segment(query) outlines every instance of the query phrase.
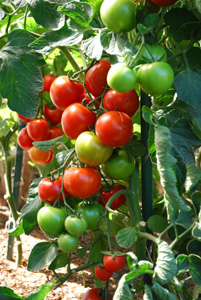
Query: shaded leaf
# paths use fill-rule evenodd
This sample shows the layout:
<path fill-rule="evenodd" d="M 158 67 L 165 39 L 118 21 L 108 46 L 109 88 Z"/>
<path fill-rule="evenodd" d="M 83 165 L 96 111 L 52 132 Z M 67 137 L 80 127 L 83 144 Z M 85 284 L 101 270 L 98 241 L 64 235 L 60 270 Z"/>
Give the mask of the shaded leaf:
<path fill-rule="evenodd" d="M 168 290 L 163 287 L 156 282 L 154 282 L 154 283 L 151 289 L 152 289 L 153 293 L 158 297 L 160 298 L 158 299 L 169 300 L 176 300 L 176 296 L 168 291 Z"/>
<path fill-rule="evenodd" d="M 68 264 L 68 257 L 66 253 L 62 252 L 60 252 L 57 256 L 52 262 L 49 266 L 48 269 L 53 271 L 54 270 L 64 267 Z"/>
<path fill-rule="evenodd" d="M 168 225 L 168 223 L 167 219 L 164 218 L 158 215 L 154 215 L 152 216 L 148 219 L 147 224 L 150 230 L 154 232 L 158 232 L 159 233 L 165 230 L 165 229 Z"/>
<path fill-rule="evenodd" d="M 154 300 L 152 293 L 151 287 L 147 284 L 145 284 L 144 289 L 144 291 L 143 300 Z"/>
<path fill-rule="evenodd" d="M 113 297 L 114 300 L 120 300 L 118 299 L 125 300 L 131 300 L 133 299 L 133 295 L 125 278 L 127 274 L 124 274 L 121 278 L 118 284 L 118 286 Z"/>
<path fill-rule="evenodd" d="M 92 36 L 88 39 L 84 40 L 82 46 L 81 44 L 81 48 L 89 58 L 93 59 L 100 60 L 102 55 L 103 49 L 102 44 L 101 46 L 100 35 L 100 31 L 96 36 Z"/>
<path fill-rule="evenodd" d="M 190 274 L 192 277 L 194 282 L 197 284 L 201 285 L 201 257 L 197 255 L 191 254 L 188 256 L 189 260 L 189 270 Z"/>
<path fill-rule="evenodd" d="M 43 151 L 47 151 L 54 148 L 55 147 L 59 145 L 63 142 L 63 136 L 59 136 L 59 137 L 49 140 L 48 140 L 33 142 L 33 145 L 37 148 Z"/>
<path fill-rule="evenodd" d="M 195 222 L 194 226 L 192 230 L 192 236 L 199 241 L 201 241 L 201 222 L 197 223 L 199 222 Z"/>
<path fill-rule="evenodd" d="M 197 166 L 193 165 L 187 165 L 187 176 L 186 180 L 185 185 L 187 192 L 190 192 L 193 187 L 198 183 L 201 177 L 201 168 L 200 170 Z"/>
<path fill-rule="evenodd" d="M 8 300 L 21 299 L 25 299 L 25 297 L 23 296 L 21 296 L 17 294 L 11 289 L 7 287 L 2 287 L 1 285 L 0 290 L 0 299 L 3 300 Z"/>
<path fill-rule="evenodd" d="M 15 237 L 20 235 L 24 233 L 23 224 L 22 220 L 17 226 L 17 227 L 8 231 L 9 235 L 14 236 L 15 236 Z"/>
<path fill-rule="evenodd" d="M 188 256 L 186 255 L 181 254 L 179 255 L 178 255 L 176 259 L 177 263 L 177 275 L 182 274 L 180 273 L 187 272 L 189 269 L 189 263 Z"/>
<path fill-rule="evenodd" d="M 116 239 L 119 246 L 125 248 L 129 248 L 136 242 L 138 238 L 138 234 L 135 228 L 133 227 L 128 227 L 121 229 L 118 233 Z"/>

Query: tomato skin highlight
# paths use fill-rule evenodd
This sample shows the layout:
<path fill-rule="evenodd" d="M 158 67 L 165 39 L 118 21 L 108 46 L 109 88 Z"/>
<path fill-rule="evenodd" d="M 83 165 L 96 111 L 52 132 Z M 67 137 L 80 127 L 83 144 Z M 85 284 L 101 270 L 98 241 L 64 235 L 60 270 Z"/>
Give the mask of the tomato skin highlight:
<path fill-rule="evenodd" d="M 52 152 L 54 155 L 53 151 L 50 151 L 53 149 L 46 151 L 44 151 L 40 150 L 34 146 L 32 146 L 29 150 L 29 156 L 32 161 L 38 164 L 39 164 L 43 165 L 48 163 L 50 162 L 50 158 L 52 157 Z"/>
<path fill-rule="evenodd" d="M 132 137 L 133 133 L 133 126 L 131 118 L 125 113 L 116 111 L 110 111 L 101 115 L 97 120 L 95 124 L 95 132 L 99 139 L 105 144 L 112 147 L 118 147 L 122 146 L 128 142 Z"/>
<path fill-rule="evenodd" d="M 103 263 L 106 270 L 107 269 L 109 271 L 113 272 L 117 272 L 122 269 L 125 264 L 126 261 L 125 256 L 121 255 L 123 256 L 118 256 L 116 255 L 113 259 L 112 255 L 104 255 L 103 259 Z"/>
<path fill-rule="evenodd" d="M 138 70 L 137 73 L 138 82 L 141 88 L 144 92 L 153 96 L 159 96 L 167 92 L 170 87 L 172 86 L 174 79 L 174 74 L 173 70 L 170 65 L 165 62 L 154 62 L 154 63 L 142 65 Z"/>
<path fill-rule="evenodd" d="M 69 215 L 65 220 L 65 222 L 64 224 L 66 229 L 69 233 L 73 235 L 77 235 L 81 234 L 85 232 L 87 228 L 87 224 L 86 220 L 82 218 L 77 218 L 79 217 Z"/>
<path fill-rule="evenodd" d="M 44 79 L 43 90 L 49 93 L 50 91 L 51 84 L 53 83 L 53 82 L 57 77 L 58 76 L 54 76 L 52 75 L 48 74 L 44 76 Z"/>
<path fill-rule="evenodd" d="M 99 288 L 93 288 L 89 290 L 83 295 L 82 300 L 103 300 L 102 297 L 101 299 L 98 293 L 99 292 Z M 111 300 L 109 297 L 108 300 Z M 112 295 L 111 297 L 113 298 Z"/>
<path fill-rule="evenodd" d="M 36 119 L 38 118 L 31 120 L 27 125 L 27 131 L 30 137 L 33 141 L 41 141 L 46 140 L 49 134 L 49 129 L 50 131 L 49 125 L 47 121 L 43 119 Z"/>
<path fill-rule="evenodd" d="M 88 127 L 93 128 L 96 118 L 96 117 L 95 113 L 90 110 L 82 105 L 81 103 L 74 103 L 65 109 L 63 113 L 61 122 L 63 131 L 64 131 L 65 135 L 71 139 L 77 139 L 77 138 L 82 132 L 90 130 L 88 129 L 90 128 Z"/>
<path fill-rule="evenodd" d="M 126 187 L 122 185 L 117 184 L 110 190 L 106 190 L 104 186 L 103 185 L 100 189 L 100 196 L 98 200 L 99 203 L 105 207 L 105 206 L 112 196 L 117 192 L 121 190 L 126 190 Z M 110 208 L 114 210 L 119 208 L 120 207 L 125 204 L 126 200 L 126 196 L 124 194 L 120 194 L 122 195 L 117 196 L 113 201 L 110 207 Z"/>
<path fill-rule="evenodd" d="M 63 177 L 63 181 L 64 187 L 70 195 L 71 195 L 77 198 L 87 198 L 93 196 L 98 190 L 100 186 L 101 182 L 101 177 L 98 171 L 95 170 L 90 168 L 86 168 L 70 167 L 70 168 L 66 170 Z"/>
<path fill-rule="evenodd" d="M 66 215 L 63 209 L 54 207 L 48 205 L 43 207 L 38 211 L 37 217 L 37 221 L 40 228 L 45 234 L 55 237 L 59 235 L 62 231 L 64 228 L 64 223 L 66 216 Z"/>
<path fill-rule="evenodd" d="M 45 104 L 43 107 L 43 113 L 48 120 L 53 125 L 51 126 L 55 126 L 61 124 L 61 119 L 63 111 L 57 108 L 51 108 L 47 105 L 49 104 Z"/>
<path fill-rule="evenodd" d="M 98 279 L 102 281 L 106 281 L 110 279 L 113 273 L 113 272 L 106 269 L 105 268 L 105 267 L 96 266 L 94 270 L 95 274 Z"/>
<path fill-rule="evenodd" d="M 79 82 L 74 81 L 70 80 L 67 76 L 63 75 L 65 76 L 60 76 L 55 79 L 50 88 L 50 97 L 52 101 L 57 108 L 61 110 L 63 110 L 71 104 L 76 102 L 80 102 L 84 99 L 85 91 L 84 86 Z"/>
<path fill-rule="evenodd" d="M 76 210 L 80 215 L 81 218 L 85 219 L 85 220 L 87 223 L 87 230 L 97 230 L 100 219 L 104 212 L 105 211 L 103 207 L 98 203 L 91 204 L 87 204 L 83 205 L 81 202 L 76 208 Z"/>
<path fill-rule="evenodd" d="M 103 105 L 106 110 L 111 111 L 118 111 L 123 112 L 127 114 L 131 117 L 135 114 L 139 106 L 139 98 L 135 90 L 133 89 L 128 92 L 124 93 L 120 93 L 114 90 L 115 89 L 111 89 L 107 91 L 103 99 Z"/>
<path fill-rule="evenodd" d="M 105 88 L 107 85 L 107 74 L 111 66 L 109 62 L 110 61 L 103 60 L 101 61 L 100 61 L 94 65 L 87 71 L 85 79 L 85 83 L 88 90 L 94 97 L 98 97 L 99 96 L 103 93 Z"/>
<path fill-rule="evenodd" d="M 75 146 L 76 153 L 79 159 L 86 164 L 90 166 L 97 166 L 107 161 L 112 154 L 113 150 L 113 148 L 102 143 L 98 137 L 92 132 L 88 131 L 85 131 L 79 135 L 76 141 Z"/>
<path fill-rule="evenodd" d="M 58 245 L 61 250 L 66 253 L 70 253 L 74 252 L 77 248 L 79 243 L 79 238 L 77 236 L 66 233 L 61 233 L 58 238 L 57 243 L 58 241 Z"/>
<path fill-rule="evenodd" d="M 110 30 L 114 32 L 130 31 L 134 28 L 135 24 L 136 5 L 133 1 L 129 0 L 104 0 L 101 6 L 100 12 L 101 18 L 105 26 Z"/>
<path fill-rule="evenodd" d="M 17 142 L 21 148 L 25 150 L 29 150 L 33 145 L 32 144 L 33 141 L 28 134 L 26 126 L 25 128 L 22 128 L 19 132 L 17 138 Z"/>
<path fill-rule="evenodd" d="M 133 90 L 137 82 L 137 77 L 136 72 L 132 69 L 128 68 L 125 63 L 118 63 L 114 65 L 113 64 L 109 71 L 107 75 L 107 82 L 110 87 L 120 93 L 124 93 L 129 92 L 132 88 Z"/>

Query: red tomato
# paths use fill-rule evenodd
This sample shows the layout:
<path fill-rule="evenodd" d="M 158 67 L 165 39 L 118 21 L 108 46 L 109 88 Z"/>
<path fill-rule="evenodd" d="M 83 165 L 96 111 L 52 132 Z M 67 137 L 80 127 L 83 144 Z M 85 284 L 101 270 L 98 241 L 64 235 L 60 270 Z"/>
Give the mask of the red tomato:
<path fill-rule="evenodd" d="M 99 96 L 103 93 L 105 88 L 107 85 L 107 74 L 111 66 L 109 62 L 110 61 L 102 60 L 94 65 L 87 71 L 85 79 L 85 83 L 88 90 L 94 97 L 98 97 Z"/>
<path fill-rule="evenodd" d="M 101 187 L 100 192 L 100 196 L 98 200 L 101 205 L 105 206 L 106 204 L 115 193 L 121 190 L 126 190 L 125 186 L 117 184 L 113 189 L 107 191 L 104 186 Z M 121 194 L 114 199 L 110 208 L 114 210 L 119 208 L 120 207 L 124 204 L 125 204 L 126 200 L 126 196 L 122 194 Z"/>
<path fill-rule="evenodd" d="M 27 131 L 30 137 L 33 141 L 40 141 L 47 140 L 47 138 L 49 134 L 49 125 L 47 121 L 43 119 L 36 119 L 38 118 L 31 120 L 27 125 Z"/>
<path fill-rule="evenodd" d="M 103 99 L 103 105 L 106 110 L 113 111 L 115 110 L 120 111 L 126 113 L 131 117 L 135 114 L 139 106 L 139 98 L 135 90 L 133 89 L 128 92 L 124 93 L 120 93 L 112 89 L 111 89 L 107 91 Z"/>
<path fill-rule="evenodd" d="M 52 127 L 54 128 L 50 128 L 48 138 L 46 139 L 50 140 L 58 137 L 63 135 L 63 132 L 61 128 L 59 127 Z"/>
<path fill-rule="evenodd" d="M 122 269 L 126 261 L 125 256 L 121 255 L 123 256 L 115 256 L 113 259 L 112 255 L 104 255 L 103 260 L 104 267 L 108 270 L 113 272 L 117 272 Z"/>
<path fill-rule="evenodd" d="M 31 119 L 27 118 L 17 113 L 18 118 L 22 121 L 26 123 L 27 123 L 33 119 Z"/>
<path fill-rule="evenodd" d="M 83 295 L 82 300 L 103 300 L 104 298 L 99 296 L 99 288 L 93 288 L 89 290 Z M 108 299 L 108 300 L 112 300 L 110 299 L 113 298 L 111 294 L 109 298 Z"/>
<path fill-rule="evenodd" d="M 126 114 L 122 112 L 114 111 L 110 111 L 101 115 L 97 120 L 95 126 L 95 130 L 96 134 L 102 142 L 103 143 L 109 146 L 114 147 L 118 147 L 122 146 L 128 142 L 131 138 L 133 134 L 133 126 L 131 118 Z"/>
<path fill-rule="evenodd" d="M 55 79 L 50 88 L 50 95 L 51 99 L 55 106 L 61 110 L 63 110 L 71 104 L 77 102 L 81 102 L 84 98 L 85 93 L 85 89 L 83 85 L 80 83 L 69 79 L 68 76 L 60 76 Z"/>
<path fill-rule="evenodd" d="M 167 7 L 168 6 L 172 5 L 178 1 L 179 0 L 152 0 L 152 2 L 153 2 L 159 6 Z"/>
<path fill-rule="evenodd" d="M 90 130 L 88 129 L 90 128 L 88 127 L 93 128 L 96 118 L 96 117 L 95 113 L 90 110 L 82 105 L 81 103 L 75 103 L 67 107 L 63 113 L 61 122 L 62 126 L 62 128 L 67 137 L 71 139 L 76 139 L 82 132 Z"/>
<path fill-rule="evenodd" d="M 50 87 L 52 83 L 57 77 L 58 76 L 54 76 L 52 75 L 48 74 L 44 76 L 44 81 L 43 90 L 49 93 L 50 91 Z"/>
<path fill-rule="evenodd" d="M 48 164 L 53 160 L 54 156 L 54 152 L 51 148 L 50 152 L 50 156 L 48 160 L 47 160 L 45 164 Z"/>
<path fill-rule="evenodd" d="M 52 126 L 58 125 L 61 124 L 61 119 L 63 111 L 57 108 L 50 108 L 46 103 L 43 108 L 43 112 L 45 116 L 48 120 L 49 121 L 51 122 Z"/>
<path fill-rule="evenodd" d="M 29 150 L 32 146 L 32 144 L 33 140 L 29 137 L 26 126 L 25 128 L 21 129 L 19 133 L 18 132 L 17 141 L 18 143 L 21 148 L 25 150 Z"/>
<path fill-rule="evenodd" d="M 29 151 L 29 155 L 31 160 L 36 163 L 39 164 L 43 165 L 49 163 L 51 158 L 53 159 L 52 154 L 53 151 L 49 150 L 48 151 L 44 151 L 40 150 L 34 146 L 32 146 Z"/>
<path fill-rule="evenodd" d="M 113 272 L 106 270 L 105 267 L 96 266 L 94 270 L 95 274 L 98 279 L 102 281 L 106 281 L 110 279 L 108 278 L 112 278 L 111 277 L 113 273 Z"/>
<path fill-rule="evenodd" d="M 72 167 L 68 169 L 67 169 L 64 174 L 63 179 L 64 188 L 66 189 L 69 194 L 77 198 L 87 198 L 95 194 L 98 190 L 100 186 L 101 182 L 101 177 L 98 171 L 95 170 L 90 168 L 84 168 Z"/>
<path fill-rule="evenodd" d="M 51 204 L 53 204 L 59 195 L 59 199 L 58 197 L 59 202 L 62 202 L 63 200 L 63 194 L 59 192 L 61 191 L 62 187 L 62 176 L 59 176 L 59 178 L 52 181 L 48 178 L 43 178 L 40 182 L 38 186 L 38 193 L 43 202 L 47 202 L 46 201 Z M 68 197 L 68 193 L 64 190 L 65 196 L 66 199 Z M 59 194 L 60 193 L 60 196 Z"/>

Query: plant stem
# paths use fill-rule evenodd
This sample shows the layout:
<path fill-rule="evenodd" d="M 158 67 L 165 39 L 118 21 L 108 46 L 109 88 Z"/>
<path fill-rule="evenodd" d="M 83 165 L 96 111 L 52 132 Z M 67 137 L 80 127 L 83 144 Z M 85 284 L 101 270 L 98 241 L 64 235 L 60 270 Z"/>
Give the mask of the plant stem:
<path fill-rule="evenodd" d="M 160 243 L 159 242 L 159 239 L 153 235 L 149 233 L 145 232 L 143 232 L 139 231 L 138 234 L 140 238 L 147 239 L 155 243 L 156 244 Z"/>
<path fill-rule="evenodd" d="M 177 243 L 178 242 L 186 236 L 192 229 L 194 225 L 194 222 L 190 227 L 175 239 L 170 245 L 171 250 L 174 248 Z"/>

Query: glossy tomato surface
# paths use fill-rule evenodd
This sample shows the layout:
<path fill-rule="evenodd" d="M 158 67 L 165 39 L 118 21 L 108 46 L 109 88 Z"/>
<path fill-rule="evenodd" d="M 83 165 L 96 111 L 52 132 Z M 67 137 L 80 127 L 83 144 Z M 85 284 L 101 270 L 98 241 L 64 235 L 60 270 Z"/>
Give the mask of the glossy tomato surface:
<path fill-rule="evenodd" d="M 63 132 L 61 128 L 56 126 L 57 127 L 50 128 L 48 138 L 46 139 L 50 140 L 58 137 L 63 135 Z"/>
<path fill-rule="evenodd" d="M 99 288 L 93 288 L 89 290 L 83 295 L 82 300 L 103 300 L 104 298 L 99 296 Z M 112 295 L 111 297 L 108 297 L 108 300 L 111 300 L 112 299 Z M 102 294 L 103 296 L 103 293 Z"/>
<path fill-rule="evenodd" d="M 96 266 L 94 270 L 95 274 L 98 279 L 102 281 L 106 281 L 110 279 L 113 274 L 113 272 L 106 269 L 105 268 L 105 267 Z"/>
<path fill-rule="evenodd" d="M 36 119 L 31 120 L 27 125 L 27 131 L 30 137 L 33 141 L 41 141 L 46 140 L 49 134 L 49 129 L 50 131 L 49 125 L 47 121 L 43 119 L 36 118 Z"/>
<path fill-rule="evenodd" d="M 134 89 L 135 85 L 137 82 L 137 77 L 136 72 L 132 69 L 128 68 L 125 63 L 118 63 L 114 65 L 113 64 L 109 71 L 107 75 L 107 82 L 110 87 L 118 92 L 123 93 L 125 93 L 131 90 L 132 89 Z"/>
<path fill-rule="evenodd" d="M 93 128 L 96 118 L 96 114 L 84 106 L 80 103 L 74 103 L 65 109 L 62 116 L 62 121 L 61 121 L 63 132 L 64 130 L 65 135 L 71 139 L 76 139 L 82 132 L 87 131 L 90 129 L 88 128 Z"/>
<path fill-rule="evenodd" d="M 90 230 L 97 230 L 98 228 L 99 222 L 104 212 L 104 209 L 99 203 L 87 204 L 80 203 L 76 208 L 77 211 L 81 218 L 85 219 L 85 220 L 87 223 L 87 229 Z"/>
<path fill-rule="evenodd" d="M 43 90 L 49 93 L 50 91 L 50 87 L 52 83 L 57 77 L 58 76 L 54 76 L 50 74 L 48 74 L 44 76 L 44 79 Z"/>
<path fill-rule="evenodd" d="M 64 228 L 64 223 L 66 216 L 66 214 L 64 210 L 60 208 L 53 207 L 48 205 L 41 208 L 38 212 L 37 217 L 37 221 L 40 228 L 45 234 L 52 236 L 57 236 L 61 233 Z"/>
<path fill-rule="evenodd" d="M 114 90 L 115 89 L 111 89 L 107 91 L 103 99 L 103 105 L 106 110 L 111 111 L 119 111 L 123 112 L 127 114 L 131 117 L 135 114 L 139 106 L 139 99 L 138 95 L 134 89 L 133 89 L 128 92 L 124 93 L 120 93 Z"/>
<path fill-rule="evenodd" d="M 87 228 L 87 223 L 85 219 L 70 215 L 65 219 L 65 224 L 64 224 L 66 229 L 69 233 L 73 235 L 77 235 L 81 234 L 85 232 Z"/>
<path fill-rule="evenodd" d="M 32 143 L 33 141 L 28 134 L 26 126 L 25 128 L 22 128 L 19 132 L 17 138 L 17 142 L 21 148 L 25 150 L 29 150 L 32 146 Z"/>
<path fill-rule="evenodd" d="M 77 198 L 86 198 L 90 197 L 95 194 L 98 190 L 100 186 L 101 182 L 101 177 L 98 171 L 95 170 L 90 168 L 85 168 L 71 167 L 65 171 L 63 179 L 64 188 L 66 189 L 69 194 Z"/>
<path fill-rule="evenodd" d="M 50 88 L 50 95 L 51 99 L 54 104 L 58 109 L 63 110 L 71 104 L 77 102 L 81 102 L 84 98 L 85 94 L 85 90 L 83 85 L 80 83 L 69 79 L 68 76 L 60 76 L 55 79 Z"/>
<path fill-rule="evenodd" d="M 116 255 L 113 259 L 112 255 L 104 255 L 103 260 L 104 267 L 108 270 L 112 272 L 117 272 L 122 269 L 125 264 L 126 260 L 124 255 L 118 256 Z"/>
<path fill-rule="evenodd" d="M 166 62 L 167 60 L 167 55 L 165 49 L 159 45 L 154 45 L 144 44 L 141 49 L 137 57 L 135 62 L 139 64 L 149 63 L 154 62 L 161 61 Z"/>
<path fill-rule="evenodd" d="M 100 189 L 100 196 L 98 200 L 101 205 L 105 206 L 113 195 L 117 192 L 122 190 L 126 190 L 126 187 L 122 185 L 118 184 L 111 189 L 112 190 L 107 190 L 106 187 L 102 186 Z M 125 204 L 126 200 L 126 196 L 123 194 L 122 194 L 118 196 L 113 200 L 111 205 L 110 208 L 114 210 L 119 208 L 120 207 Z"/>
<path fill-rule="evenodd" d="M 57 108 L 51 108 L 47 105 L 49 104 L 45 104 L 43 107 L 43 112 L 45 116 L 52 125 L 53 126 L 61 124 L 61 119 L 63 111 Z"/>
<path fill-rule="evenodd" d="M 44 151 L 40 150 L 34 146 L 32 146 L 29 150 L 29 155 L 31 160 L 36 163 L 39 164 L 43 165 L 49 163 L 51 158 L 53 158 L 52 155 L 53 152 L 53 156 L 54 155 L 53 151 L 50 151 L 53 149 L 46 151 Z"/>
<path fill-rule="evenodd" d="M 105 144 L 112 147 L 119 147 L 127 143 L 131 138 L 133 134 L 133 126 L 131 118 L 125 113 L 116 111 L 110 111 L 101 115 L 97 120 L 95 126 L 95 130 L 96 134 L 101 141 Z"/>
<path fill-rule="evenodd" d="M 101 6 L 100 12 L 101 18 L 105 26 L 110 30 L 114 32 L 130 31 L 134 28 L 135 24 L 135 22 L 136 4 L 131 0 L 104 0 Z"/>
<path fill-rule="evenodd" d="M 152 2 L 160 6 L 166 7 L 172 5 L 177 2 L 179 1 L 177 0 L 152 0 Z"/>
<path fill-rule="evenodd" d="M 113 150 L 113 148 L 102 143 L 98 137 L 92 132 L 88 131 L 85 131 L 79 135 L 76 141 L 75 146 L 76 153 L 79 159 L 86 164 L 90 166 L 97 166 L 107 161 L 112 154 Z"/>
<path fill-rule="evenodd" d="M 72 235 L 67 233 L 61 233 L 58 238 L 57 243 L 58 241 L 58 245 L 61 250 L 66 253 L 70 253 L 76 250 L 78 246 L 79 242 L 79 238 L 75 235 Z"/>
<path fill-rule="evenodd" d="M 109 61 L 103 60 L 94 65 L 87 71 L 85 79 L 85 83 L 88 90 L 94 97 L 98 97 L 99 96 L 103 93 L 105 88 L 107 85 L 107 74 L 109 70 L 111 65 L 110 65 Z"/>
<path fill-rule="evenodd" d="M 174 79 L 174 72 L 170 65 L 165 62 L 154 62 L 154 63 L 142 65 L 138 70 L 137 74 L 138 82 L 141 88 L 144 92 L 153 96 L 159 96 L 167 92 L 170 87 L 172 86 Z"/>

